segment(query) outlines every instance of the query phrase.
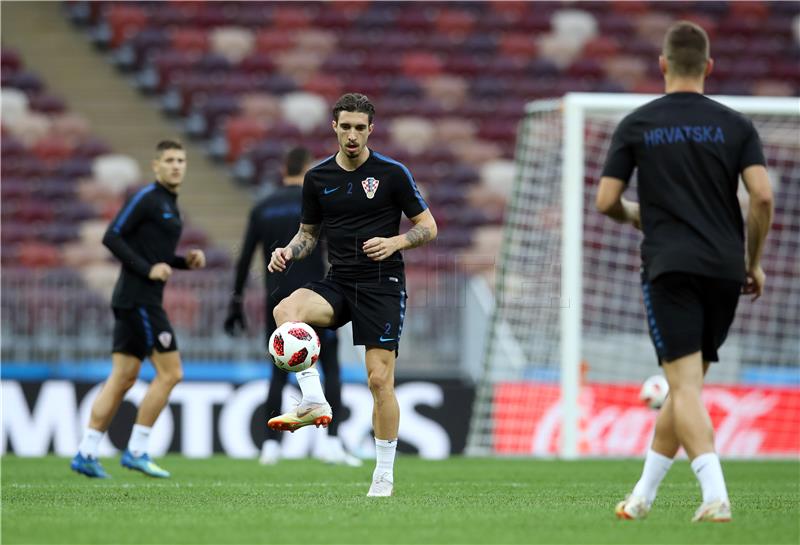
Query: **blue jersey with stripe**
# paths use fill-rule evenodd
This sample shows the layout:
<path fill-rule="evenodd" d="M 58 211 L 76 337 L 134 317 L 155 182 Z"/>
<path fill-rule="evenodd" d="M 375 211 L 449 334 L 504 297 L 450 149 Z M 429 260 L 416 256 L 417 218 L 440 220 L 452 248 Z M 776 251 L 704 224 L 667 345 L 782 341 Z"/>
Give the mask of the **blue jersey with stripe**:
<path fill-rule="evenodd" d="M 182 220 L 177 205 L 177 196 L 155 181 L 141 189 L 127 200 L 107 229 L 103 242 L 122 264 L 121 271 L 112 296 L 112 308 L 129 308 L 145 305 L 162 305 L 164 282 L 149 279 L 149 272 L 154 264 L 164 262 L 174 268 L 187 269 L 185 259 L 175 254 L 182 231 Z"/>
<path fill-rule="evenodd" d="M 322 225 L 328 244 L 328 253 L 332 276 L 340 278 L 367 281 L 379 280 L 386 275 L 403 275 L 403 257 L 399 251 L 382 262 L 375 262 L 367 256 L 362 248 L 364 242 L 374 237 L 390 238 L 399 235 L 401 213 L 410 218 L 421 213 L 428 208 L 418 189 L 411 172 L 401 163 L 371 150 L 368 159 L 353 172 L 340 168 L 333 155 L 308 171 L 304 178 L 303 195 L 302 224 Z"/>

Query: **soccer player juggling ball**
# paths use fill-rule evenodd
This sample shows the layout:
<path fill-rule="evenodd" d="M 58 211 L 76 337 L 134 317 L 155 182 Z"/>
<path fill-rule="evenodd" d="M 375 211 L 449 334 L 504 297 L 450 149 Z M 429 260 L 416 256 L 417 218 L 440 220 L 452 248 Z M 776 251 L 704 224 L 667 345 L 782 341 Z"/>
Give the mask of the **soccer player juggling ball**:
<path fill-rule="evenodd" d="M 368 496 L 390 496 L 393 491 L 393 470 L 399 424 L 399 408 L 394 389 L 394 369 L 406 308 L 404 268 L 401 251 L 423 245 L 437 237 L 436 223 L 409 170 L 402 164 L 367 148 L 367 141 L 373 129 L 374 107 L 365 95 L 350 93 L 342 96 L 333 107 L 332 127 L 338 141 L 339 151 L 308 171 L 303 183 L 303 209 L 299 230 L 287 246 L 273 250 L 268 268 L 270 272 L 284 271 L 290 261 L 307 257 L 318 242 L 321 227 L 325 230 L 331 267 L 325 279 L 307 284 L 282 301 L 273 311 L 277 326 L 288 321 L 302 321 L 314 326 L 336 328 L 352 320 L 354 344 L 365 346 L 368 385 L 373 397 L 373 422 L 377 460 Z M 318 371 L 313 367 L 297 374 L 304 399 L 293 411 L 271 419 L 267 425 L 275 429 L 292 430 L 308 425 L 329 422 L 332 415 L 321 388 Z M 414 223 L 408 233 L 398 234 L 402 212 Z"/>
<path fill-rule="evenodd" d="M 760 263 L 764 242 L 771 222 L 773 199 L 760 140 L 751 120 L 703 95 L 705 77 L 712 71 L 708 37 L 701 27 L 682 20 L 668 29 L 659 62 L 665 81 L 665 95 L 635 110 L 621 121 L 613 136 L 596 199 L 598 210 L 618 222 L 630 223 L 643 231 L 641 282 L 650 335 L 670 388 L 668 397 L 658 416 L 652 445 L 647 454 L 642 475 L 630 495 L 616 506 L 617 517 L 636 520 L 647 516 L 661 482 L 681 445 L 685 450 L 702 489 L 702 502 L 692 520 L 725 522 L 731 520 L 731 507 L 720 462 L 714 448 L 712 423 L 700 397 L 705 374 L 724 341 L 734 317 L 740 293 L 752 294 L 755 301 L 764 289 L 765 276 Z M 746 246 L 737 189 L 740 175 L 749 193 Z M 638 177 L 638 204 L 621 198 L 634 169 Z"/>

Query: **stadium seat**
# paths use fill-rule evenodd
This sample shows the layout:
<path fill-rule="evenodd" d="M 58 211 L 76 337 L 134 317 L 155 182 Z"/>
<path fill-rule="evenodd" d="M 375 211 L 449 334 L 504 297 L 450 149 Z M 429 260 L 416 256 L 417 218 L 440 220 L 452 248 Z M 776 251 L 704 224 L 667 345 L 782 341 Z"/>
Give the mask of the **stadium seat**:
<path fill-rule="evenodd" d="M 436 31 L 442 34 L 448 35 L 466 36 L 471 32 L 476 22 L 476 17 L 471 13 L 464 9 L 456 9 L 448 7 L 440 9 L 435 19 L 435 23 Z"/>
<path fill-rule="evenodd" d="M 56 162 L 63 160 L 72 155 L 73 151 L 72 145 L 65 139 L 55 135 L 53 136 L 47 136 L 38 140 L 32 148 L 32 153 L 39 159 L 43 161 Z"/>
<path fill-rule="evenodd" d="M 281 100 L 281 110 L 284 122 L 295 126 L 304 133 L 308 133 L 316 127 L 321 125 L 329 121 L 329 106 L 327 101 L 321 96 L 316 94 L 305 92 L 293 92 L 285 95 Z"/>
<path fill-rule="evenodd" d="M 55 245 L 43 242 L 39 242 L 29 241 L 19 247 L 16 259 L 18 264 L 24 267 L 33 268 L 52 268 L 61 265 L 61 258 L 60 253 Z"/>
<path fill-rule="evenodd" d="M 237 64 L 251 53 L 255 47 L 255 36 L 249 29 L 238 27 L 221 27 L 211 30 L 209 39 L 211 51 L 227 60 L 231 64 Z"/>
<path fill-rule="evenodd" d="M 185 28 L 179 27 L 173 29 L 170 35 L 172 47 L 179 51 L 186 52 L 206 52 L 209 48 L 209 39 L 207 31 L 203 29 L 193 28 Z"/>
<path fill-rule="evenodd" d="M 146 26 L 148 19 L 148 14 L 146 10 L 139 6 L 128 4 L 111 4 L 105 14 L 105 18 L 111 30 L 111 45 L 114 47 L 121 45 L 124 40 L 136 34 Z"/>
<path fill-rule="evenodd" d="M 29 110 L 29 101 L 26 93 L 21 90 L 5 86 L 2 90 L 2 100 L 0 104 L 3 123 L 12 123 L 27 114 Z"/>
<path fill-rule="evenodd" d="M 64 102 L 58 97 L 45 93 L 39 93 L 31 97 L 29 105 L 30 109 L 36 111 L 48 114 L 55 114 L 63 112 L 65 108 Z"/>
<path fill-rule="evenodd" d="M 97 156 L 92 162 L 91 171 L 92 177 L 104 186 L 118 193 L 123 191 L 127 188 L 141 180 L 142 175 L 138 163 L 128 156 L 117 154 Z"/>

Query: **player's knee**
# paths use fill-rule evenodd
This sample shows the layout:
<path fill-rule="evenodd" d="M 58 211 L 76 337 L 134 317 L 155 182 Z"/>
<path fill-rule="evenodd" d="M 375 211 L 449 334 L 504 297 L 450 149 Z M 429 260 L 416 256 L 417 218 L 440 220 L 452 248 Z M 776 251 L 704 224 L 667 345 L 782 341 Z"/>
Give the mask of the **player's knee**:
<path fill-rule="evenodd" d="M 178 368 L 174 369 L 164 370 L 159 373 L 160 378 L 172 388 L 183 380 L 183 372 L 182 368 Z"/>
<path fill-rule="evenodd" d="M 138 377 L 137 374 L 126 374 L 121 376 L 119 381 L 118 381 L 120 389 L 124 392 L 126 392 L 132 388 L 136 382 Z"/>
<path fill-rule="evenodd" d="M 691 397 L 698 397 L 701 395 L 702 387 L 702 383 L 697 384 L 689 381 L 673 381 L 670 385 L 669 395 L 678 403 L 683 399 Z"/>
<path fill-rule="evenodd" d="M 279 326 L 284 323 L 292 320 L 292 304 L 287 299 L 283 299 L 273 310 L 273 316 L 277 325 Z"/>
<path fill-rule="evenodd" d="M 394 378 L 387 368 L 378 368 L 376 369 L 372 369 L 368 374 L 368 386 L 373 395 L 377 396 L 378 395 L 393 391 L 394 383 Z"/>

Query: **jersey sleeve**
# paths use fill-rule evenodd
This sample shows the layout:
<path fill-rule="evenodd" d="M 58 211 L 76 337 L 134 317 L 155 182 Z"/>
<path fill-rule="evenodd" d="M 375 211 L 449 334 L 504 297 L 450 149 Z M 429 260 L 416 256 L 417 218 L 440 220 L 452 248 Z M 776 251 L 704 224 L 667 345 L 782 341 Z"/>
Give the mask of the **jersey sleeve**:
<path fill-rule="evenodd" d="M 628 183 L 635 167 L 635 159 L 634 150 L 629 140 L 629 123 L 627 117 L 616 128 L 608 151 L 605 164 L 602 172 L 602 176 L 616 178 Z"/>
<path fill-rule="evenodd" d="M 259 237 L 257 216 L 258 208 L 254 208 L 251 212 L 243 243 L 242 250 L 236 268 L 236 273 L 233 294 L 240 297 L 243 293 L 249 271 L 253 255 L 256 249 Z"/>
<path fill-rule="evenodd" d="M 311 225 L 316 225 L 322 223 L 322 212 L 318 196 L 316 192 L 314 184 L 308 173 L 305 174 L 302 192 L 302 202 L 301 223 Z"/>
<path fill-rule="evenodd" d="M 748 132 L 743 144 L 741 152 L 739 155 L 739 172 L 741 172 L 750 166 L 757 165 L 762 165 L 766 166 L 766 162 L 760 137 L 757 130 L 753 124 L 749 119 L 747 123 Z"/>
<path fill-rule="evenodd" d="M 395 190 L 395 194 L 401 209 L 405 215 L 409 218 L 413 217 L 428 209 L 428 205 L 421 195 L 414 179 L 408 168 L 401 164 L 398 165 L 399 170 Z"/>
<path fill-rule="evenodd" d="M 124 237 L 133 231 L 148 215 L 149 200 L 145 192 L 140 192 L 128 200 L 108 227 L 103 239 L 103 243 L 122 264 L 145 278 L 149 277 L 151 265 L 129 245 Z"/>

